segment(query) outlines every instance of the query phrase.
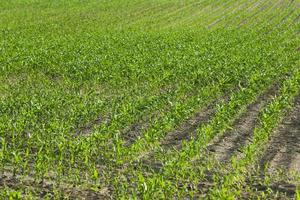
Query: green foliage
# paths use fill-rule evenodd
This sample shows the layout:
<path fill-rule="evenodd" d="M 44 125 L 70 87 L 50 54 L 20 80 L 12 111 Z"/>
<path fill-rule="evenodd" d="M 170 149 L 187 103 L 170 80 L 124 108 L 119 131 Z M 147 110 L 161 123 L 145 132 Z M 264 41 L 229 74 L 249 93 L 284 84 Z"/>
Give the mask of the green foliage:
<path fill-rule="evenodd" d="M 0 196 L 7 199 L 70 198 L 80 194 L 84 198 L 91 197 L 89 192 L 99 196 L 124 199 L 148 199 L 199 198 L 199 183 L 206 181 L 206 174 L 216 168 L 212 173 L 212 185 L 205 197 L 213 199 L 235 199 L 242 196 L 242 187 L 245 183 L 247 167 L 254 163 L 285 112 L 291 108 L 291 103 L 299 89 L 299 38 L 295 35 L 299 28 L 299 3 L 295 1 L 288 3 L 264 0 L 247 1 L 226 0 L 222 1 L 202 0 L 177 1 L 173 0 L 102 0 L 71 1 L 55 0 L 17 0 L 13 1 L 3 0 L 0 5 Z M 223 135 L 257 98 L 274 85 L 280 83 L 280 93 L 260 111 L 259 126 L 255 128 L 253 141 L 241 150 L 244 156 L 241 160 L 234 156 L 226 166 L 220 166 L 207 153 L 206 148 L 211 141 Z M 215 111 L 207 122 L 196 124 L 195 133 L 187 132 L 191 139 L 182 138 L 180 148 L 167 148 L 163 142 L 169 134 L 177 130 L 197 113 L 205 111 L 209 106 Z M 295 198 L 300 198 L 298 189 Z M 196 166 L 195 161 L 202 161 Z"/>

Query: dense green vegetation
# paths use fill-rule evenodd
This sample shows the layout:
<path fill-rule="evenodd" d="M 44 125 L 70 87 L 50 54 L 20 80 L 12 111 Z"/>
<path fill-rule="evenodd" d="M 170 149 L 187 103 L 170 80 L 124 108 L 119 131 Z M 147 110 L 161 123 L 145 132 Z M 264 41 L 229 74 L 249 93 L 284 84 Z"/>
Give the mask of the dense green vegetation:
<path fill-rule="evenodd" d="M 262 155 L 280 123 L 291 111 L 300 91 L 300 32 L 300 2 L 287 0 L 222 0 L 190 0 L 186 1 L 172 0 L 69 0 L 17 0 L 13 1 L 1 0 L 0 5 L 0 192 L 1 198 L 20 199 L 61 199 L 88 199 L 167 199 L 198 198 L 221 199 L 260 198 L 300 198 L 300 173 L 292 169 L 278 177 L 292 185 L 292 190 L 285 191 L 270 187 L 277 184 L 274 173 L 267 173 L 268 165 L 259 166 Z M 243 118 L 244 113 L 257 113 L 258 117 L 250 128 L 251 138 L 224 160 L 220 161 L 208 147 L 214 148 L 214 141 L 227 136 L 230 131 L 238 128 L 236 121 Z M 250 111 L 249 106 L 258 104 L 264 96 L 266 100 L 257 111 Z M 260 190 L 256 186 L 256 182 L 261 184 Z M 188 121 L 197 121 L 192 126 Z"/>

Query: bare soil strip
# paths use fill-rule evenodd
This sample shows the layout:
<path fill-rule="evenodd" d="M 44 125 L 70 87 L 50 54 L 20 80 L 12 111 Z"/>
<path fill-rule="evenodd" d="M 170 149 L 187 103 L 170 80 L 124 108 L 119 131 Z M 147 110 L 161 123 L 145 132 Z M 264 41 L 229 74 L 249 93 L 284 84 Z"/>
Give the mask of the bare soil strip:
<path fill-rule="evenodd" d="M 225 132 L 221 137 L 217 138 L 210 143 L 207 149 L 215 158 L 218 162 L 224 162 L 229 161 L 232 156 L 237 153 L 239 149 L 247 144 L 251 140 L 254 128 L 258 124 L 258 120 L 259 111 L 275 96 L 278 91 L 279 87 L 278 85 L 274 85 L 258 98 L 256 101 L 248 106 L 246 112 L 243 113 L 240 118 L 235 121 L 231 130 Z"/>
<path fill-rule="evenodd" d="M 248 192 L 244 192 L 242 195 L 242 199 L 253 199 L 253 197 L 261 196 L 261 193 L 266 194 L 266 191 L 272 190 L 273 192 L 274 193 L 269 195 L 271 196 L 265 197 L 265 199 L 295 199 L 295 192 L 297 187 L 293 184 L 292 184 L 282 181 L 270 184 L 268 186 L 261 183 L 261 181 L 257 181 L 254 183 L 247 183 L 247 186 L 251 188 L 252 189 L 250 193 Z"/>
<path fill-rule="evenodd" d="M 25 191 L 29 191 L 33 192 L 38 195 L 41 199 L 49 198 L 53 199 L 56 191 L 58 190 L 63 193 L 65 198 L 74 199 L 110 199 L 106 190 L 95 191 L 91 189 L 81 188 L 75 187 L 67 183 L 62 182 L 57 188 L 56 184 L 50 180 L 45 180 L 42 182 L 37 182 L 33 177 L 29 176 L 25 176 L 14 175 L 9 172 L 5 172 L 0 175 L 0 191 L 3 187 L 7 187 L 13 189 L 18 189 L 22 188 Z"/>
<path fill-rule="evenodd" d="M 92 132 L 95 126 L 96 127 L 97 127 L 101 125 L 102 124 L 109 124 L 110 122 L 110 118 L 108 117 L 100 117 L 102 116 L 99 117 L 83 126 L 76 129 L 75 131 L 75 135 L 78 136 L 90 135 Z"/>
<path fill-rule="evenodd" d="M 168 133 L 166 136 L 160 143 L 161 148 L 165 151 L 171 150 L 175 148 L 177 150 L 181 149 L 182 142 L 191 140 L 192 136 L 194 136 L 196 133 L 197 128 L 202 124 L 207 123 L 213 116 L 215 112 L 215 108 L 216 102 L 212 102 L 209 106 L 205 107 L 188 119 L 176 129 L 172 132 Z M 143 166 L 151 171 L 153 170 L 158 172 L 161 168 L 162 166 L 162 162 L 155 159 L 155 155 L 156 153 L 155 151 L 151 151 L 144 155 L 140 161 Z"/>
<path fill-rule="evenodd" d="M 165 149 L 169 149 L 173 147 L 177 149 L 179 149 L 181 146 L 183 140 L 187 140 L 187 141 L 191 139 L 191 136 L 195 135 L 197 129 L 200 125 L 208 122 L 212 117 L 215 113 L 215 108 L 214 103 L 210 105 L 209 105 L 199 112 L 196 113 L 178 128 L 172 132 L 168 134 L 167 135 L 161 143 L 161 144 Z"/>
<path fill-rule="evenodd" d="M 267 104 L 277 93 L 279 89 L 279 84 L 274 84 L 261 95 L 257 99 L 256 101 L 248 106 L 245 113 L 242 114 L 234 123 L 232 129 L 226 132 L 221 136 L 212 141 L 208 146 L 208 153 L 215 157 L 217 161 L 221 162 L 225 162 L 229 161 L 232 156 L 237 153 L 240 148 L 245 145 L 251 140 L 252 134 L 254 129 L 258 122 L 257 119 L 260 111 L 263 106 Z M 174 148 L 178 150 L 181 148 L 183 141 L 187 141 L 191 140 L 196 133 L 196 129 L 202 124 L 207 123 L 214 115 L 216 111 L 216 101 L 209 106 L 205 108 L 200 112 L 196 113 L 193 117 L 189 119 L 173 132 L 169 133 L 166 137 L 161 143 L 162 148 L 166 151 Z M 155 151 L 151 154 L 146 156 L 143 160 L 144 166 L 147 166 L 151 168 L 155 171 L 159 171 L 162 166 L 162 163 L 158 162 L 154 159 L 155 155 Z M 223 101 L 228 101 L 230 97 L 226 96 Z"/>
<path fill-rule="evenodd" d="M 277 182 L 279 183 L 274 183 L 270 185 L 267 186 L 259 183 L 253 184 L 252 183 L 251 188 L 255 188 L 255 191 L 259 193 L 260 192 L 264 192 L 270 189 L 275 193 L 277 193 L 278 197 L 278 198 L 275 199 L 293 199 L 293 198 L 295 194 L 296 187 L 294 184 L 290 184 L 285 182 Z M 245 195 L 245 199 L 246 197 L 249 198 L 246 194 Z"/>
<path fill-rule="evenodd" d="M 286 199 L 293 199 L 295 194 L 296 188 L 300 186 L 300 183 L 288 179 L 290 173 L 296 172 L 300 173 L 300 95 L 295 100 L 293 109 L 284 120 L 283 120 L 274 133 L 274 135 L 271 139 L 267 145 L 267 149 L 263 154 L 259 162 L 259 174 L 253 176 L 248 184 L 253 191 L 259 192 L 264 192 L 270 189 L 275 193 L 279 194 Z M 277 172 L 284 173 L 284 180 L 275 181 L 271 181 L 270 185 L 264 185 L 263 183 L 267 176 L 271 176 L 270 177 L 274 176 Z M 282 199 L 281 196 L 277 199 Z"/>
<path fill-rule="evenodd" d="M 300 172 L 300 96 L 298 96 L 295 101 L 293 110 L 286 119 L 285 118 L 278 128 L 270 142 L 260 162 L 261 167 L 262 167 L 269 163 L 269 168 L 271 172 L 279 168 L 292 171 Z"/>
<path fill-rule="evenodd" d="M 228 162 L 233 155 L 241 156 L 239 149 L 251 141 L 254 129 L 258 124 L 258 118 L 260 111 L 277 94 L 280 88 L 278 84 L 272 86 L 265 92 L 253 103 L 249 105 L 245 113 L 238 118 L 234 124 L 232 129 L 224 133 L 222 136 L 211 142 L 207 149 L 220 165 L 220 170 L 216 162 L 215 169 L 213 169 L 205 172 L 205 179 L 197 185 L 191 185 L 187 189 L 197 188 L 199 198 L 204 198 L 209 190 L 214 184 L 214 174 L 219 174 L 221 177 L 224 172 L 222 166 Z M 290 147 L 291 156 L 285 156 L 284 160 L 294 160 L 287 167 L 294 167 L 296 164 L 298 169 L 300 169 L 299 162 L 300 164 L 300 131 L 300 96 L 297 101 L 296 108 L 292 115 L 293 122 L 287 122 L 288 126 L 288 130 L 293 130 L 292 133 L 297 132 L 298 134 L 298 141 L 295 140 L 293 143 L 298 143 L 298 146 L 295 145 Z M 295 184 L 284 182 L 279 182 L 273 183 L 267 186 L 261 183 L 264 176 L 260 176 L 254 183 L 252 182 L 247 184 L 255 191 L 258 192 L 266 191 L 270 188 L 273 192 L 277 192 L 289 198 L 294 197 L 296 188 Z M 195 165 L 201 164 L 201 160 L 196 160 Z M 273 143 L 271 145 L 270 154 L 272 153 Z M 298 148 L 297 151 L 297 156 L 295 156 L 295 151 L 296 147 Z M 246 193 L 245 193 L 243 198 L 248 199 Z M 293 156 L 293 159 L 288 158 Z"/>
<path fill-rule="evenodd" d="M 161 147 L 166 150 L 174 148 L 178 150 L 179 149 L 180 149 L 183 141 L 189 141 L 194 137 L 196 136 L 196 130 L 203 124 L 207 123 L 212 119 L 216 112 L 216 108 L 218 104 L 228 102 L 230 97 L 231 92 L 226 92 L 222 98 L 214 101 L 204 108 L 197 112 L 183 123 L 177 128 L 173 131 L 167 134 L 165 138 L 160 142 Z M 233 93 L 234 92 L 238 90 L 238 88 L 233 89 Z"/>
<path fill-rule="evenodd" d="M 122 133 L 123 139 L 124 137 L 125 146 L 129 146 L 135 142 L 140 136 L 142 136 L 143 131 L 148 129 L 150 125 L 150 119 L 146 119 L 146 120 L 138 122 L 139 121 L 135 122 L 128 127 L 123 130 Z"/>

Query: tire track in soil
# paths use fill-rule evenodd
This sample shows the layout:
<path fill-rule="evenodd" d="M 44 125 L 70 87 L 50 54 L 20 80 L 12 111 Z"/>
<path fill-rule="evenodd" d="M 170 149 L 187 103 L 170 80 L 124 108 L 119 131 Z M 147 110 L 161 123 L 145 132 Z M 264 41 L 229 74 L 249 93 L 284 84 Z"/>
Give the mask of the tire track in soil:
<path fill-rule="evenodd" d="M 162 108 L 158 109 L 156 109 L 152 112 L 148 113 L 146 117 L 145 118 L 141 117 L 143 119 L 138 119 L 128 126 L 122 130 L 120 130 L 121 132 L 122 138 L 124 142 L 124 146 L 127 147 L 128 147 L 134 143 L 143 136 L 143 132 L 144 134 L 151 126 L 154 122 L 154 121 L 159 120 L 162 115 L 161 113 L 165 113 L 170 112 L 168 105 L 164 105 Z M 162 90 L 163 93 L 169 91 L 166 91 Z"/>
<path fill-rule="evenodd" d="M 240 148 L 244 146 L 251 141 L 252 136 L 254 128 L 258 125 L 258 119 L 260 111 L 267 103 L 271 101 L 273 96 L 275 96 L 279 89 L 279 85 L 276 84 L 271 86 L 268 90 L 258 97 L 256 101 L 248 106 L 243 114 L 239 118 L 235 120 L 231 130 L 226 131 L 222 136 L 217 138 L 210 143 L 207 148 L 209 154 L 211 154 L 217 161 L 222 162 L 228 162 L 233 155 L 238 153 Z"/>
<path fill-rule="evenodd" d="M 263 168 L 269 162 L 269 171 L 272 172 L 276 169 L 281 168 L 285 170 L 300 172 L 300 95 L 295 99 L 293 111 L 283 121 L 279 126 L 274 135 L 271 139 L 267 148 L 260 161 L 260 166 Z"/>

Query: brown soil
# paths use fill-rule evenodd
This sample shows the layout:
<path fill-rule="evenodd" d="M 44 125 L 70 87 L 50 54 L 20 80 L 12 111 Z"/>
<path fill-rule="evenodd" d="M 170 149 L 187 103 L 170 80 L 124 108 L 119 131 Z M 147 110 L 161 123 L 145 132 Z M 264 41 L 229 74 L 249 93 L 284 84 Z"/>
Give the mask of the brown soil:
<path fill-rule="evenodd" d="M 229 100 L 229 94 L 225 94 L 225 97 L 221 98 L 221 100 L 216 100 L 207 106 L 201 109 L 181 124 L 173 131 L 167 134 L 164 139 L 160 143 L 161 148 L 160 151 L 166 151 L 175 149 L 180 150 L 182 146 L 182 141 L 190 141 L 196 134 L 197 128 L 203 124 L 208 123 L 209 121 L 214 115 L 216 111 L 216 105 L 221 102 Z M 150 171 L 154 171 L 158 172 L 163 166 L 162 162 L 155 160 L 155 156 L 156 152 L 152 151 L 144 155 L 140 161 L 140 162 L 145 169 L 149 169 Z"/>
<path fill-rule="evenodd" d="M 124 130 L 122 131 L 122 135 L 124 139 L 126 147 L 132 144 L 141 136 L 143 131 L 148 129 L 150 124 L 149 123 L 149 119 L 141 122 L 136 122 L 132 124 Z"/>
<path fill-rule="evenodd" d="M 294 108 L 292 112 L 287 116 L 279 126 L 273 137 L 270 141 L 268 145 L 267 149 L 261 159 L 260 164 L 263 168 L 268 162 L 270 171 L 273 171 L 279 168 L 292 171 L 300 172 L 300 96 L 296 98 Z"/>
<path fill-rule="evenodd" d="M 195 136 L 197 128 L 202 124 L 208 122 L 214 114 L 215 112 L 215 106 L 213 106 L 217 103 L 212 103 L 212 104 L 204 108 L 200 111 L 196 113 L 182 124 L 181 124 L 179 128 L 176 129 L 172 132 L 168 133 L 164 139 L 160 142 L 161 148 L 161 150 L 167 151 L 175 148 L 175 149 L 179 150 L 181 147 L 183 141 L 187 141 L 191 139 L 194 134 Z M 144 168 L 149 170 L 158 172 L 162 167 L 163 166 L 161 161 L 159 161 L 155 160 L 155 153 L 157 152 L 152 151 L 144 155 L 140 161 Z"/>
<path fill-rule="evenodd" d="M 46 180 L 42 182 L 35 181 L 33 177 L 29 176 L 18 176 L 20 175 L 13 176 L 13 174 L 9 172 L 6 172 L 0 175 L 0 190 L 5 187 L 9 187 L 10 189 L 14 189 L 26 191 L 30 191 L 38 195 L 41 200 L 47 197 L 54 198 L 55 191 L 59 190 L 64 194 L 63 198 L 74 199 L 110 199 L 108 192 L 104 189 L 96 191 L 90 189 L 82 188 L 78 188 L 73 186 L 69 184 L 62 183 L 57 187 L 54 182 L 50 180 Z"/>
<path fill-rule="evenodd" d="M 295 193 L 296 187 L 295 185 L 284 182 L 276 182 L 278 183 L 274 183 L 267 186 L 260 183 L 257 183 L 251 184 L 251 186 L 248 184 L 247 186 L 251 188 L 253 190 L 249 193 L 250 192 L 243 192 L 242 195 L 241 199 L 258 199 L 258 197 L 262 195 L 262 191 L 265 196 L 263 199 L 285 200 L 290 200 L 295 199 Z M 272 193 L 268 194 L 269 193 L 265 191 L 270 191 L 268 190 L 272 190 Z"/>
<path fill-rule="evenodd" d="M 203 108 L 199 111 L 194 114 L 189 118 L 173 131 L 167 134 L 165 138 L 160 142 L 161 145 L 164 150 L 168 150 L 174 148 L 178 150 L 179 149 L 180 149 L 183 141 L 188 141 L 192 139 L 192 138 L 196 136 L 196 130 L 202 125 L 209 122 L 215 114 L 217 105 L 225 102 L 225 103 L 229 101 L 230 96 L 232 92 L 236 92 L 239 88 L 235 88 L 231 91 L 229 91 L 225 92 L 224 96 L 219 99 L 220 100 L 215 100 L 205 107 Z M 244 82 L 239 84 L 241 85 L 241 86 L 245 84 Z"/>
<path fill-rule="evenodd" d="M 300 172 L 300 95 L 295 100 L 293 109 L 277 128 L 267 146 L 267 148 L 264 152 L 259 163 L 259 174 L 254 176 L 254 183 L 248 183 L 248 186 L 254 191 L 259 192 L 265 192 L 270 189 L 275 193 L 276 193 L 280 196 L 274 199 L 294 199 L 296 188 L 300 186 L 300 183 L 290 180 L 289 174 L 292 174 L 292 172 Z M 271 181 L 270 185 L 267 186 L 262 184 L 267 177 L 272 177 L 276 174 L 277 170 L 282 170 L 278 172 L 282 172 L 284 176 L 278 181 Z"/>
<path fill-rule="evenodd" d="M 167 134 L 167 135 L 161 143 L 161 144 L 165 149 L 169 149 L 174 148 L 178 149 L 181 147 L 182 141 L 191 139 L 191 136 L 195 135 L 197 128 L 202 124 L 206 123 L 211 119 L 215 112 L 215 108 L 214 104 L 213 104 L 206 107 L 202 110 L 201 111 L 196 113 L 190 118 L 186 121 L 178 128 L 172 132 Z"/>
<path fill-rule="evenodd" d="M 77 136 L 88 135 L 92 133 L 94 127 L 100 126 L 102 124 L 107 124 L 111 121 L 110 120 L 108 117 L 98 117 L 98 118 L 88 123 L 83 126 L 76 129 L 75 131 L 75 135 Z"/>
<path fill-rule="evenodd" d="M 249 105 L 244 113 L 235 121 L 231 130 L 225 132 L 222 136 L 217 138 L 210 143 L 207 148 L 210 153 L 215 157 L 217 161 L 221 162 L 225 162 L 230 160 L 233 155 L 238 153 L 239 149 L 244 146 L 251 141 L 253 131 L 258 122 L 259 111 L 275 96 L 279 88 L 278 85 L 274 85 L 260 96 L 258 98 L 255 102 Z"/>

